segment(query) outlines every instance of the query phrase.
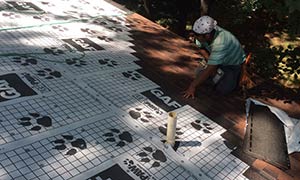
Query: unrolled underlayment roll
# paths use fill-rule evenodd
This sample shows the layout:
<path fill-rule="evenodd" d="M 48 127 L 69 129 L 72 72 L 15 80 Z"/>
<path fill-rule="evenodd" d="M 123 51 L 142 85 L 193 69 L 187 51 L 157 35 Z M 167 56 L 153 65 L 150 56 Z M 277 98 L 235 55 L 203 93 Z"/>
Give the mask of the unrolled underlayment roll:
<path fill-rule="evenodd" d="M 168 114 L 167 127 L 167 137 L 166 142 L 172 146 L 174 146 L 175 142 L 176 125 L 177 123 L 177 113 L 175 112 L 171 112 Z"/>
<path fill-rule="evenodd" d="M 289 156 L 288 156 L 286 140 L 285 134 L 284 125 L 276 115 L 271 112 L 267 106 L 255 104 L 254 102 L 250 102 L 247 118 L 247 124 L 243 147 L 244 152 L 256 158 L 261 159 L 270 163 L 280 168 L 285 169 L 289 169 L 290 167 Z"/>

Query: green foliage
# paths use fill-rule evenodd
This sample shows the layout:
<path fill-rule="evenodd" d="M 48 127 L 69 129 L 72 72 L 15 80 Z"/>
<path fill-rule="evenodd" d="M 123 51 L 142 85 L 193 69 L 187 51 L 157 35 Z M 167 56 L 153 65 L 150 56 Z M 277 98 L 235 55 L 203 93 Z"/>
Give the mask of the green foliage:
<path fill-rule="evenodd" d="M 243 8 L 241 9 L 247 13 L 254 12 L 262 10 L 266 11 L 269 15 L 275 16 L 279 21 L 287 21 L 287 23 L 286 30 L 292 35 L 299 35 L 300 31 L 299 21 L 300 15 L 300 1 L 298 0 L 276 0 L 278 1 L 270 0 L 247 0 L 241 3 Z"/>
<path fill-rule="evenodd" d="M 248 12 L 248 13 L 256 10 L 257 9 L 261 8 L 261 4 L 257 1 L 259 0 L 251 0 L 247 1 L 248 0 L 244 1 L 241 1 L 242 9 L 243 11 Z"/>
<path fill-rule="evenodd" d="M 269 33 L 273 37 L 282 38 L 282 34 L 288 34 L 288 38 L 285 40 L 292 42 L 298 41 L 299 45 L 299 35 L 300 29 L 299 25 L 300 13 L 295 6 L 290 6 L 288 1 L 293 1 L 291 0 L 284 1 L 262 0 L 245 0 L 241 1 L 235 0 L 229 2 L 225 0 L 219 0 L 216 4 L 214 18 L 217 19 L 220 25 L 234 33 L 244 46 L 246 51 L 253 53 L 252 62 L 252 70 L 250 70 L 264 78 L 269 79 L 273 78 L 280 79 L 284 79 L 295 83 L 299 83 L 300 77 L 300 69 L 299 48 L 290 45 L 288 49 L 281 44 L 277 44 L 276 48 L 269 48 L 275 45 L 270 44 L 270 40 L 264 36 Z M 284 45 L 289 43 L 285 42 Z"/>
<path fill-rule="evenodd" d="M 252 67 L 251 71 L 256 73 L 260 75 L 265 78 L 273 77 L 277 75 L 275 74 L 278 74 L 278 69 L 275 67 L 277 66 L 276 59 L 276 53 L 271 49 L 260 49 L 256 51 L 255 50 L 254 56 L 252 62 Z"/>
<path fill-rule="evenodd" d="M 272 78 L 283 79 L 287 81 L 292 82 L 295 84 L 299 82 L 300 76 L 300 47 L 295 47 L 289 44 L 288 48 L 283 48 L 285 47 L 281 46 L 270 48 L 261 48 L 256 50 L 253 58 L 252 67 L 252 72 L 255 72 L 265 78 Z"/>
<path fill-rule="evenodd" d="M 283 70 L 282 75 L 287 74 L 289 74 L 292 78 L 291 80 L 297 81 L 298 77 L 300 74 L 300 47 L 297 47 L 289 46 L 288 49 L 287 49 L 282 52 L 281 53 L 278 59 L 279 61 L 278 69 Z"/>

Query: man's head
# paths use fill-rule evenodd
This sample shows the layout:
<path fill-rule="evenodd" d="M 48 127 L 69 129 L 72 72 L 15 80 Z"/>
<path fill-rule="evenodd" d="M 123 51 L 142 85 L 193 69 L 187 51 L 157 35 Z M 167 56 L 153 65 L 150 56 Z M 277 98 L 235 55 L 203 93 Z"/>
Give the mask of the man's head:
<path fill-rule="evenodd" d="M 207 42 L 212 41 L 215 31 L 217 24 L 217 22 L 212 18 L 208 16 L 202 16 L 196 20 L 193 26 L 193 31 L 195 32 L 196 36 L 197 39 L 201 42 Z"/>

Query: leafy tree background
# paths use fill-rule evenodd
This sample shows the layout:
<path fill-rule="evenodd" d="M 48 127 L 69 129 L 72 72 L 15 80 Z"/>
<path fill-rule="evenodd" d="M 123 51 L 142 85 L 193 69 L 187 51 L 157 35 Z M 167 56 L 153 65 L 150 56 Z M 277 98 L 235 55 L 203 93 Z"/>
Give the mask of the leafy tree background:
<path fill-rule="evenodd" d="M 219 25 L 232 32 L 242 43 L 246 52 L 252 52 L 252 57 L 250 67 L 250 71 L 256 78 L 272 80 L 287 87 L 296 88 L 300 88 L 300 25 L 299 21 L 300 17 L 300 0 L 133 0 L 114 0 L 117 2 L 124 5 L 129 9 L 142 15 L 158 23 L 183 37 L 188 38 L 193 22 L 202 14 L 208 14 L 217 20 Z M 203 12 L 204 2 L 208 5 L 208 12 Z"/>

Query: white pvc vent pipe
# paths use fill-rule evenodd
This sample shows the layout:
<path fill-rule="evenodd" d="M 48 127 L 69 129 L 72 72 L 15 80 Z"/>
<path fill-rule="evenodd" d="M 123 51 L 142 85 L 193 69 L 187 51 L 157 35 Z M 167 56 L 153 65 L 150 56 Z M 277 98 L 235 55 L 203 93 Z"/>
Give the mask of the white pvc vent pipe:
<path fill-rule="evenodd" d="M 167 127 L 167 134 L 166 143 L 170 144 L 172 146 L 176 145 L 175 144 L 176 127 L 177 121 L 177 113 L 175 112 L 170 112 L 169 114 L 168 112 Z"/>

